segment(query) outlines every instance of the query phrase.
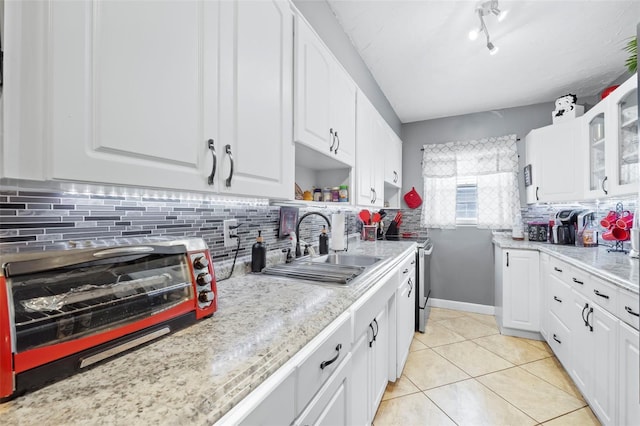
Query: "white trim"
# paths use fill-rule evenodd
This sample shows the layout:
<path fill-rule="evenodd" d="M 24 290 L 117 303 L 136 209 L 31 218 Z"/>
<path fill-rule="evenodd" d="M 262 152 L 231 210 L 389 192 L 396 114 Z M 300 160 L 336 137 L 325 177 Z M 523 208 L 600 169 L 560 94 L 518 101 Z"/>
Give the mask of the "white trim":
<path fill-rule="evenodd" d="M 473 303 L 455 301 L 443 299 L 429 298 L 429 305 L 433 307 L 452 309 L 463 311 L 491 315 L 495 315 L 495 306 L 475 304 Z"/>

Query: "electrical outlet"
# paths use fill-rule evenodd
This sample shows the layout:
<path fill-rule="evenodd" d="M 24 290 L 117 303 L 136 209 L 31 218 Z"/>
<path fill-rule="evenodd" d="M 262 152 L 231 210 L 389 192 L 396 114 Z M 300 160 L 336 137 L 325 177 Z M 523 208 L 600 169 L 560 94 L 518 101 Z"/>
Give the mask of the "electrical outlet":
<path fill-rule="evenodd" d="M 223 221 L 223 229 L 224 243 L 224 247 L 237 247 L 237 238 L 231 238 L 231 235 L 237 235 L 237 229 L 235 228 L 238 224 L 237 219 L 228 219 Z"/>

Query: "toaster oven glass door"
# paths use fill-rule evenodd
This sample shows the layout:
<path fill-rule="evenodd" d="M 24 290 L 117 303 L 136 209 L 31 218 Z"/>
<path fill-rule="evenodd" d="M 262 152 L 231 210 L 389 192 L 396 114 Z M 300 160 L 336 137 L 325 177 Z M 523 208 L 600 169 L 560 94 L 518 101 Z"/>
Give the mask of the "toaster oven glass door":
<path fill-rule="evenodd" d="M 18 353 L 33 348 L 62 342 L 94 334 L 128 324 L 178 305 L 194 298 L 187 258 L 184 254 L 152 254 L 126 256 L 58 269 L 13 277 L 10 284 L 13 298 L 15 348 Z"/>

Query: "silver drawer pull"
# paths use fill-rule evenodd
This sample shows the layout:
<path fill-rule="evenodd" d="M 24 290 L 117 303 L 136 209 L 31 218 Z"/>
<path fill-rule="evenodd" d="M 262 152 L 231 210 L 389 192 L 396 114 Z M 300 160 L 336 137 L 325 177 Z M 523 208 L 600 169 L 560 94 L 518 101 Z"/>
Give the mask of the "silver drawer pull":
<path fill-rule="evenodd" d="M 640 317 L 640 313 L 637 313 L 632 310 L 629 306 L 625 306 L 625 311 L 630 314 L 637 317 Z"/>

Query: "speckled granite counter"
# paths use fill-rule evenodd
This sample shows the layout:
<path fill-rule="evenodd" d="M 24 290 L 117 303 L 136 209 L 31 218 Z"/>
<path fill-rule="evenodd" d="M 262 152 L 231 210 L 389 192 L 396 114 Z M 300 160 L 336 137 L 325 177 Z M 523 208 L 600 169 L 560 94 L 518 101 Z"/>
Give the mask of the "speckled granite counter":
<path fill-rule="evenodd" d="M 500 247 L 505 248 L 537 250 L 546 253 L 585 270 L 592 274 L 612 282 L 619 286 L 635 293 L 639 293 L 639 275 L 640 263 L 638 259 L 634 259 L 623 253 L 609 253 L 604 246 L 589 248 L 564 245 L 557 245 L 546 243 L 513 240 L 510 235 L 496 233 L 493 237 L 493 242 Z"/>
<path fill-rule="evenodd" d="M 272 374 L 376 283 L 380 273 L 414 250 L 415 243 L 378 241 L 350 244 L 349 253 L 373 255 L 384 258 L 375 269 L 359 277 L 348 287 L 328 286 L 270 276 L 250 275 L 229 279 L 218 284 L 219 304 L 218 312 L 213 316 L 185 329 L 84 372 L 0 405 L 0 425 L 69 425 L 106 424 L 110 425 L 155 424 L 212 424 Z"/>

